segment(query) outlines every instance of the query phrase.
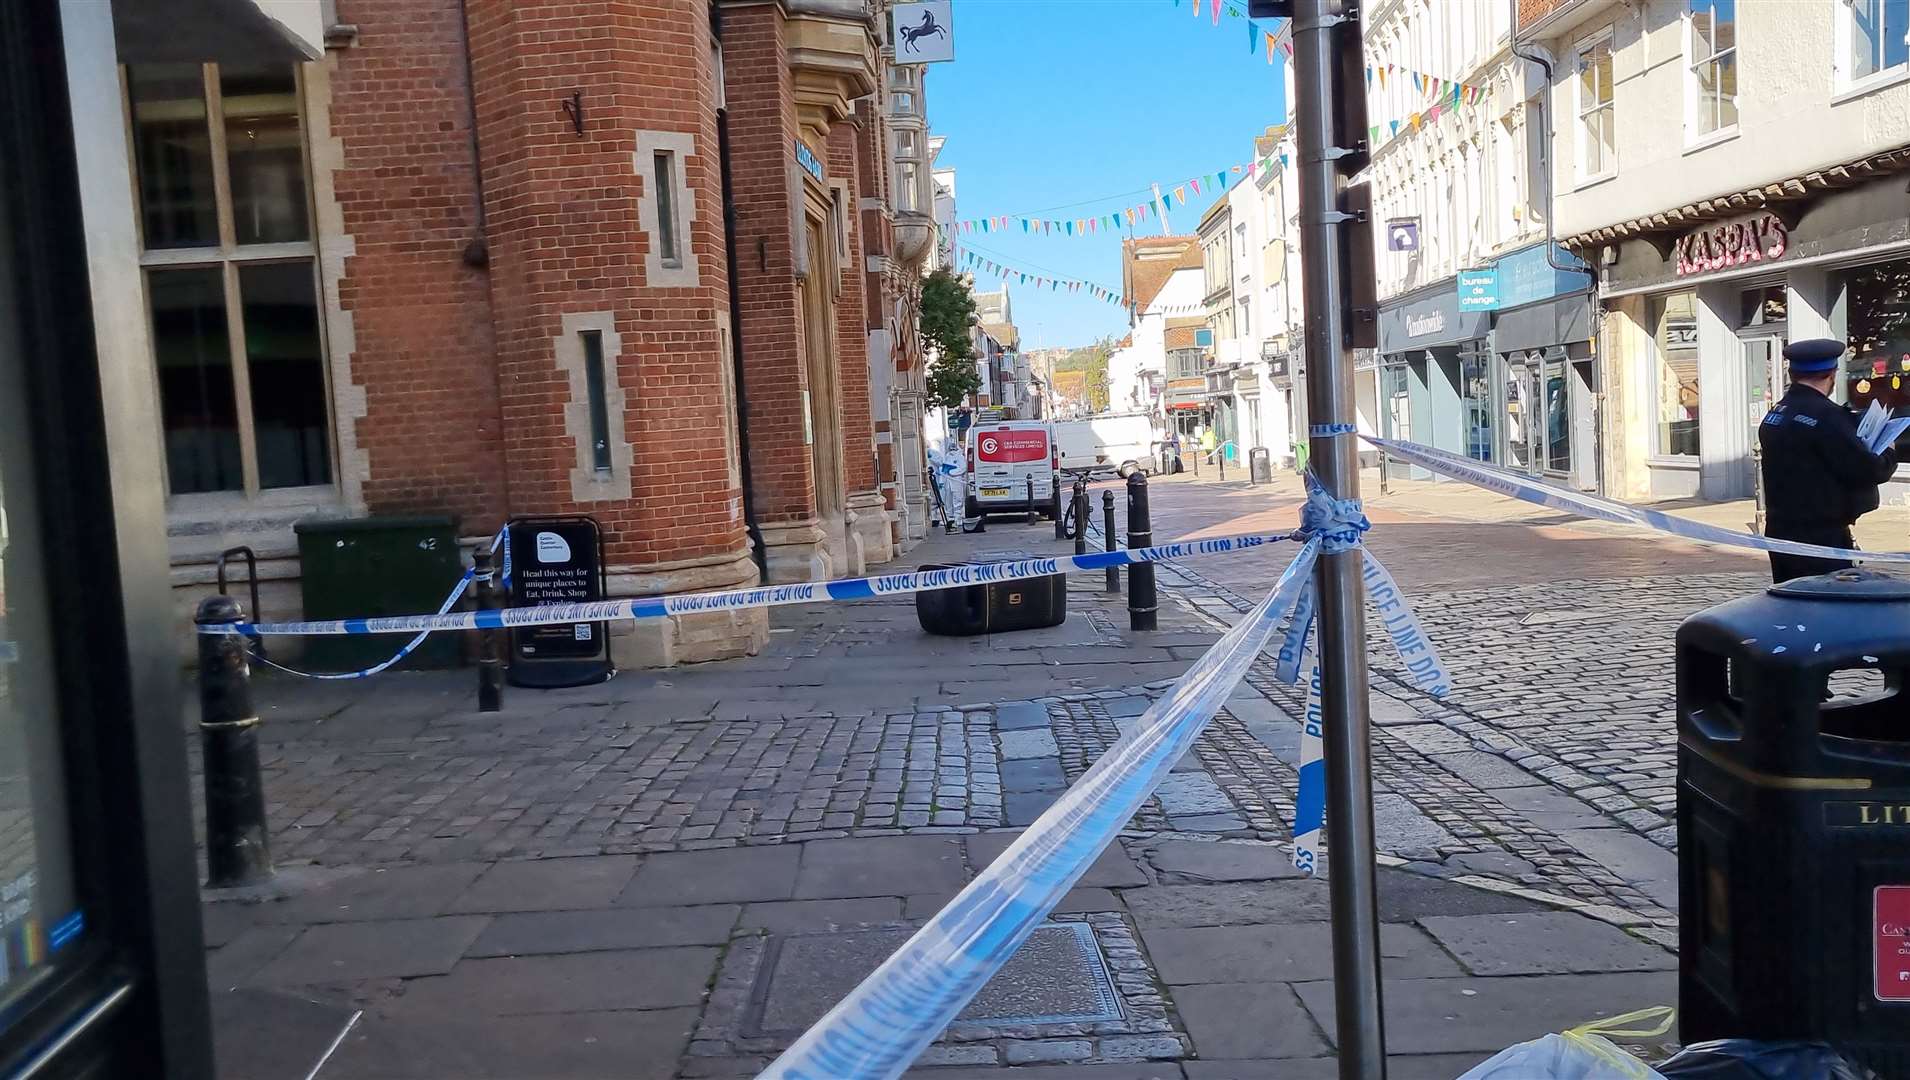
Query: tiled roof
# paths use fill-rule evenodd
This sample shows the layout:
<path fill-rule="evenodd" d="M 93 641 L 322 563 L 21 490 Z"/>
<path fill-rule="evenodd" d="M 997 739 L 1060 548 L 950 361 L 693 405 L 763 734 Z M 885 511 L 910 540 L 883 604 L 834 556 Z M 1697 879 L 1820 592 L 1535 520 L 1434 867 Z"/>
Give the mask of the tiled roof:
<path fill-rule="evenodd" d="M 1192 348 L 1196 347 L 1195 332 L 1200 324 L 1197 320 L 1194 325 L 1178 326 L 1170 325 L 1164 332 L 1164 348 L 1170 350 Z"/>
<path fill-rule="evenodd" d="M 1202 265 L 1197 238 L 1189 236 L 1167 236 L 1161 237 L 1129 238 L 1122 242 L 1122 275 L 1128 301 L 1136 311 L 1144 311 L 1164 287 L 1174 271 L 1187 266 L 1198 267 Z"/>
<path fill-rule="evenodd" d="M 982 327 L 983 331 L 992 337 L 1006 349 L 1014 349 L 1018 347 L 1018 329 L 1012 323 L 997 323 L 983 322 Z"/>

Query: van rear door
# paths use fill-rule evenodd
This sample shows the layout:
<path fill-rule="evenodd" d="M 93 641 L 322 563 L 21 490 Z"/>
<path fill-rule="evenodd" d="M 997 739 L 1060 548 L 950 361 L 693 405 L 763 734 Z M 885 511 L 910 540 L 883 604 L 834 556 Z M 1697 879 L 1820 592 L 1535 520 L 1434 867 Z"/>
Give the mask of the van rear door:
<path fill-rule="evenodd" d="M 1027 500 L 1027 477 L 1034 477 L 1037 498 L 1045 497 L 1051 484 L 1051 457 L 1050 436 L 1045 424 L 1019 427 L 1004 425 L 977 432 L 974 436 L 976 497 L 981 502 L 1011 502 L 1025 504 Z"/>

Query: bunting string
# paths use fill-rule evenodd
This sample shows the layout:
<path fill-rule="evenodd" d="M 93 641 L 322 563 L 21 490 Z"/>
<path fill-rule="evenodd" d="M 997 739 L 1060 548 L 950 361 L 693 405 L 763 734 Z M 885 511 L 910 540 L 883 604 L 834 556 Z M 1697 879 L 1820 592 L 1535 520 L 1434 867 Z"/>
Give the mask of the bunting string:
<path fill-rule="evenodd" d="M 1052 292 L 1084 295 L 1111 305 L 1126 307 L 1129 302 L 1120 292 L 1090 281 L 1061 277 L 1044 273 L 1032 273 L 1007 265 L 987 256 L 957 245 L 954 256 L 956 265 L 970 271 L 979 271 L 995 277 L 1004 284 L 1017 284 Z M 1143 314 L 1181 315 L 1204 314 L 1205 304 L 1161 305 L 1151 303 Z"/>
<path fill-rule="evenodd" d="M 1174 184 L 1161 184 L 1159 205 L 1151 198 L 1113 211 L 1085 217 L 1059 219 L 1039 216 L 1001 215 L 957 220 L 951 224 L 956 235 L 1011 233 L 1067 237 L 1085 237 L 1119 233 L 1125 227 L 1147 222 L 1160 212 L 1186 206 L 1193 198 L 1222 193 L 1242 180 L 1256 177 L 1261 172 L 1290 166 L 1289 154 L 1278 153 L 1191 177 Z"/>

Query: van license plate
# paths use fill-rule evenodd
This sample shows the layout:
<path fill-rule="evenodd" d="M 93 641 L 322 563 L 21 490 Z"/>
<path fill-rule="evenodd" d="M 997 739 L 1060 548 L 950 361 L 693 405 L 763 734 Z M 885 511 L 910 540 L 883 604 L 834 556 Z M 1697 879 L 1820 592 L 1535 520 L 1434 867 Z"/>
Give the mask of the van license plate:
<path fill-rule="evenodd" d="M 992 497 L 1007 496 L 1009 493 L 1009 489 L 1004 487 L 997 487 L 995 488 L 982 488 L 980 494 L 985 497 Z"/>

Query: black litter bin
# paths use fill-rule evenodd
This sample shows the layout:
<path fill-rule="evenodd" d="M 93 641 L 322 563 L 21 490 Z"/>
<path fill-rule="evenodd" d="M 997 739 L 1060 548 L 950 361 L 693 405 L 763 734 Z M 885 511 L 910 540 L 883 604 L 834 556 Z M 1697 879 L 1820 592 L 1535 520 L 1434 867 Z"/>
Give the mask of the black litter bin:
<path fill-rule="evenodd" d="M 1067 615 L 1066 574 L 1057 574 L 915 593 L 918 622 L 927 633 L 950 636 L 966 636 L 1050 627 L 1064 623 Z M 989 553 L 974 560 L 979 564 L 1030 558 L 1025 552 Z M 926 564 L 917 568 L 923 572 L 951 568 L 951 564 Z"/>
<path fill-rule="evenodd" d="M 1692 616 L 1677 632 L 1678 794 L 1681 923 L 1681 1037 L 1686 1043 L 1723 1038 L 1822 1040 L 1889 1078 L 1910 1078 L 1910 688 L 1910 581 L 1859 569 L 1793 581 Z"/>
<path fill-rule="evenodd" d="M 1249 451 L 1250 479 L 1254 484 L 1271 483 L 1273 479 L 1273 469 L 1270 451 L 1267 447 L 1254 447 Z"/>

